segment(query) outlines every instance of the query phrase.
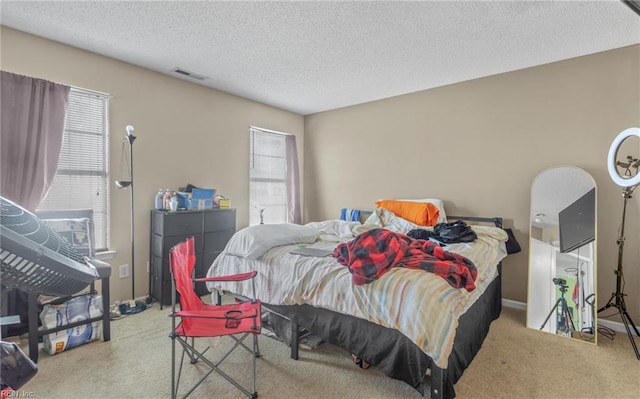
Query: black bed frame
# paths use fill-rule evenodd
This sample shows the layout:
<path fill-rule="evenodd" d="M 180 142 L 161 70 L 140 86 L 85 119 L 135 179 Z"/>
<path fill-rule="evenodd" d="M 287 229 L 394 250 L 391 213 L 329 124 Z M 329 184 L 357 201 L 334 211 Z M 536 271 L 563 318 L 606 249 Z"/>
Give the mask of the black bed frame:
<path fill-rule="evenodd" d="M 448 366 L 445 370 L 435 365 L 429 357 L 416 345 L 399 331 L 381 326 L 363 319 L 307 305 L 278 305 L 262 304 L 267 310 L 290 321 L 291 329 L 291 358 L 297 360 L 299 356 L 299 340 L 302 329 L 306 330 L 326 341 L 360 357 L 392 378 L 402 380 L 424 395 L 425 385 L 429 385 L 432 399 L 455 398 L 454 386 L 479 350 L 489 331 L 490 323 L 499 317 L 502 308 L 501 281 L 501 263 L 497 265 L 499 273 L 495 280 L 490 284 L 480 298 L 460 317 L 452 351 L 448 360 Z M 502 218 L 463 217 L 449 216 L 448 220 L 462 220 L 474 222 L 491 223 L 502 229 Z M 426 375 L 429 369 L 430 377 Z"/>

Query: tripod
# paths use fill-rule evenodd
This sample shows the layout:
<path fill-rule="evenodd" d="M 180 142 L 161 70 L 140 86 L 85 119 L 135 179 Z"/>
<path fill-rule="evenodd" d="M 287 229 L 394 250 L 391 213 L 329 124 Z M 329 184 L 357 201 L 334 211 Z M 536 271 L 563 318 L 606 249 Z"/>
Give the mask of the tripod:
<path fill-rule="evenodd" d="M 572 316 L 567 305 L 565 297 L 568 287 L 565 279 L 554 278 L 553 280 L 554 284 L 559 285 L 561 296 L 554 305 L 540 328 L 541 331 L 545 326 L 553 314 L 558 308 L 560 305 L 560 312 L 559 312 L 556 326 L 556 330 L 563 333 L 571 338 L 572 333 L 575 329 Z"/>
<path fill-rule="evenodd" d="M 617 269 L 614 273 L 616 274 L 616 292 L 613 293 L 607 304 L 598 310 L 599 313 L 611 307 L 615 307 L 619 313 L 635 353 L 637 359 L 640 360 L 640 353 L 637 346 L 631 331 L 630 325 L 640 338 L 640 333 L 631 318 L 626 309 L 622 284 L 623 276 L 622 263 L 624 243 L 624 230 L 627 200 L 629 199 L 636 186 L 634 187 L 625 187 L 623 191 L 624 204 L 623 206 L 622 223 L 617 242 L 619 248 L 618 253 L 618 260 Z"/>

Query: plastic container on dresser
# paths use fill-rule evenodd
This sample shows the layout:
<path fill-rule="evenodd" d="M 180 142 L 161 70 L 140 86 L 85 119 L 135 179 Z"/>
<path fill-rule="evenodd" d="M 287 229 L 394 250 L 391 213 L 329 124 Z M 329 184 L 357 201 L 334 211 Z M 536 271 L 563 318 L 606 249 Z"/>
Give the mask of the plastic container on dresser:
<path fill-rule="evenodd" d="M 149 294 L 162 305 L 171 305 L 171 278 L 169 268 L 169 252 L 173 246 L 191 236 L 194 237 L 196 254 L 195 277 L 205 277 L 208 269 L 215 259 L 224 249 L 236 229 L 236 210 L 231 208 L 217 209 L 193 210 L 173 212 L 159 210 L 151 210 L 150 241 L 150 279 Z M 209 293 L 204 283 L 196 283 L 196 290 L 199 296 Z"/>
<path fill-rule="evenodd" d="M 164 209 L 164 194 L 162 190 L 160 188 L 159 190 L 155 197 L 154 203 L 154 207 L 156 210 L 160 210 Z"/>

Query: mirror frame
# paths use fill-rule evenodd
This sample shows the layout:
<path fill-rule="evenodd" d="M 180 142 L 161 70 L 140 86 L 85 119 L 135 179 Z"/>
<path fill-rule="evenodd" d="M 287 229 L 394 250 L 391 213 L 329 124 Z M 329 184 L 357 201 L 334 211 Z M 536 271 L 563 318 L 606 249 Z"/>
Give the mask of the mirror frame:
<path fill-rule="evenodd" d="M 557 335 L 568 336 L 563 332 L 558 332 L 555 328 L 545 327 L 551 325 L 550 321 L 555 319 L 554 314 L 559 312 L 558 307 L 562 303 L 557 293 L 561 292 L 562 298 L 567 291 L 566 281 L 560 278 L 555 267 L 559 254 L 574 258 L 578 261 L 578 270 L 580 270 L 580 259 L 592 264 L 591 278 L 593 282 L 593 304 L 587 303 L 592 308 L 593 334 L 584 331 L 584 326 L 577 320 L 572 320 L 576 329 L 572 332 L 571 337 L 579 341 L 597 344 L 597 325 L 598 321 L 597 300 L 597 186 L 593 177 L 586 171 L 578 167 L 567 165 L 559 165 L 544 169 L 534 178 L 531 187 L 529 234 L 529 258 L 526 327 Z M 563 209 L 590 191 L 595 189 L 594 240 L 579 247 L 565 255 L 561 253 L 559 247 L 549 243 L 541 250 L 535 250 L 546 243 L 542 240 L 534 237 L 541 237 L 538 232 L 534 232 L 535 224 L 543 222 L 542 218 L 547 219 L 545 225 L 552 229 L 557 229 L 559 239 L 559 221 L 548 222 L 548 215 L 542 215 L 539 211 L 539 200 L 537 205 L 535 196 L 540 195 L 542 177 L 552 171 L 558 171 L 565 169 L 570 172 L 568 178 L 577 174 L 584 176 L 585 180 L 580 188 L 576 187 L 578 193 L 563 201 L 572 201 L 557 207 Z M 550 297 L 548 301 L 551 305 L 543 312 L 547 316 L 544 323 L 538 323 L 541 316 L 541 311 L 534 312 L 535 300 L 542 293 L 548 293 Z M 592 257 L 584 257 L 578 253 L 573 253 L 588 246 Z M 547 188 L 559 192 L 566 191 L 567 186 L 558 184 Z M 544 266 L 548 263 L 548 275 L 540 281 L 536 281 L 535 277 L 545 273 Z M 572 292 L 568 292 L 569 300 Z M 592 295 L 589 294 L 583 301 Z"/>

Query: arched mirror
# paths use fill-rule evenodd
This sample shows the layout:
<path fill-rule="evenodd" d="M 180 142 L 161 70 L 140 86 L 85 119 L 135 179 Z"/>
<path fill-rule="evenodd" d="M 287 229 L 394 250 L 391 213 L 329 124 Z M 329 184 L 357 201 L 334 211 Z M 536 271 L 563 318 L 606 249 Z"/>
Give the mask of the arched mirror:
<path fill-rule="evenodd" d="M 582 169 L 570 166 L 560 166 L 547 169 L 542 172 L 534 179 L 531 190 L 529 279 L 527 313 L 527 327 L 575 339 L 596 343 L 597 331 L 596 275 L 596 188 L 594 179 Z"/>

